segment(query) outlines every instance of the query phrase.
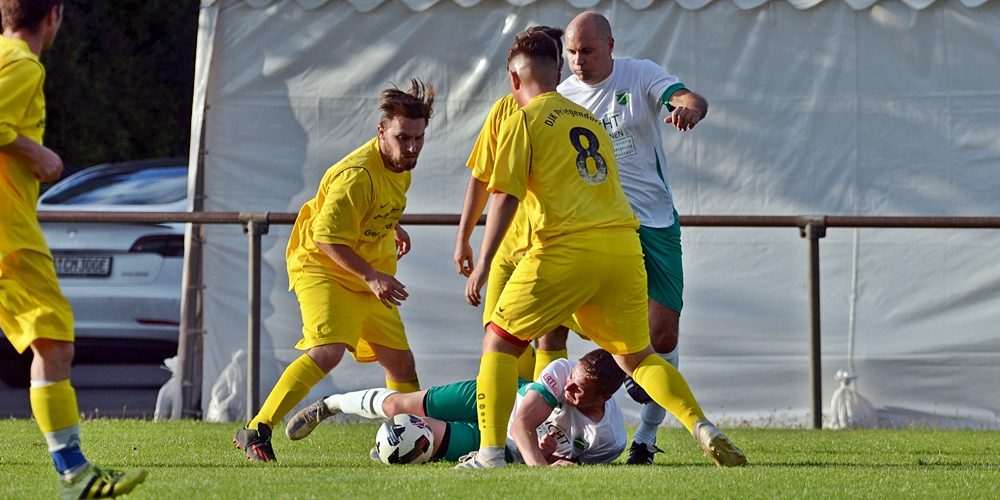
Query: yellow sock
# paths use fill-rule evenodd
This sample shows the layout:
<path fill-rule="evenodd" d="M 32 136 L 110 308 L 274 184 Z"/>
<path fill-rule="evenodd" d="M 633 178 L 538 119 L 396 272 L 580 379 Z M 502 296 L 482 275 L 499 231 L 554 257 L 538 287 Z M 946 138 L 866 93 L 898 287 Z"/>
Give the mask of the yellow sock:
<path fill-rule="evenodd" d="M 533 380 L 537 377 L 534 376 L 535 362 L 535 349 L 529 345 L 517 359 L 517 369 L 518 377 L 527 380 Z"/>
<path fill-rule="evenodd" d="M 534 369 L 533 380 L 537 379 L 544 368 L 548 366 L 552 362 L 558 359 L 568 358 L 568 351 L 566 349 L 552 351 L 544 350 L 538 350 L 536 353 L 536 359 Z"/>
<path fill-rule="evenodd" d="M 275 422 L 279 421 L 297 404 L 304 399 L 311 389 L 326 375 L 307 354 L 303 354 L 287 367 L 268 396 L 262 407 L 255 417 L 246 427 L 256 430 L 259 423 L 263 423 L 273 428 Z"/>
<path fill-rule="evenodd" d="M 632 374 L 633 379 L 661 406 L 668 411 L 684 425 L 691 433 L 696 421 L 705 417 L 689 387 L 685 380 L 678 370 L 655 354 L 649 354 L 639 365 Z"/>
<path fill-rule="evenodd" d="M 417 380 L 402 382 L 393 381 L 386 377 L 386 388 L 402 393 L 407 393 L 416 392 L 420 390 L 419 380 Z"/>
<path fill-rule="evenodd" d="M 49 433 L 77 425 L 79 421 L 79 413 L 75 391 L 68 379 L 40 387 L 31 387 L 29 391 L 29 397 L 31 409 L 38 426 L 43 433 Z"/>
<path fill-rule="evenodd" d="M 480 448 L 500 446 L 505 446 L 508 421 L 515 402 L 517 389 L 517 361 L 515 357 L 508 354 L 496 352 L 486 352 L 482 357 L 480 369 L 477 379 L 477 408 L 479 427 L 481 434 Z"/>

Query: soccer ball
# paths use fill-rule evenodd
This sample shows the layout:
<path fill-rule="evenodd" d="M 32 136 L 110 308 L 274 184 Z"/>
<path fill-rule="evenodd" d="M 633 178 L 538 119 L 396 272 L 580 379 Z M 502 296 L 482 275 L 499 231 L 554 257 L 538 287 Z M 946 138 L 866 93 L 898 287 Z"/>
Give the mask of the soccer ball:
<path fill-rule="evenodd" d="M 409 414 L 398 414 L 390 420 L 385 422 L 377 431 L 375 442 L 375 450 L 379 458 L 383 463 L 391 465 L 402 464 L 418 464 L 427 462 L 432 456 L 433 435 L 431 429 L 423 419 L 417 416 Z"/>

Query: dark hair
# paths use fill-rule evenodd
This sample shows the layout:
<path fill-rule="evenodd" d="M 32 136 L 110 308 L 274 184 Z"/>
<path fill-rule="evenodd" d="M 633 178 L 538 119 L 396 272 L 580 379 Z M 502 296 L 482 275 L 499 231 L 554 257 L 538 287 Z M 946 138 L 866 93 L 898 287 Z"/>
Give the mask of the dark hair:
<path fill-rule="evenodd" d="M 508 63 L 518 56 L 522 55 L 535 62 L 545 62 L 549 61 L 554 65 L 558 64 L 560 51 L 557 42 L 543 31 L 539 30 L 529 30 L 518 34 L 508 53 Z"/>
<path fill-rule="evenodd" d="M 561 54 L 563 50 L 562 37 L 565 31 L 559 28 L 541 25 L 538 25 L 527 28 L 526 32 L 542 32 L 544 33 L 556 42 L 557 50 Z"/>
<path fill-rule="evenodd" d="M 381 112 L 381 122 L 383 126 L 397 116 L 401 116 L 412 119 L 424 119 L 426 123 L 431 116 L 433 103 L 435 95 L 435 88 L 417 79 L 411 79 L 411 86 L 409 91 L 403 91 L 394 85 L 382 91 L 379 98 L 379 108 Z"/>
<path fill-rule="evenodd" d="M 601 392 L 605 395 L 613 395 L 622 385 L 626 376 L 610 353 L 602 349 L 597 349 L 588 353 L 579 359 L 578 365 L 583 370 L 584 378 L 594 381 Z"/>
<path fill-rule="evenodd" d="M 63 0 L 0 0 L 0 16 L 3 28 L 12 30 L 19 29 L 34 31 L 45 18 L 53 7 L 64 4 Z"/>

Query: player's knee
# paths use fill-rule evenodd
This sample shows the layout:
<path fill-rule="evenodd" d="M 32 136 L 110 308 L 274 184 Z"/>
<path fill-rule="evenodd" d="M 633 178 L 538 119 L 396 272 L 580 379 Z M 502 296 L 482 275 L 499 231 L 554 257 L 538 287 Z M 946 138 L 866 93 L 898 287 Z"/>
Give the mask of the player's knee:
<path fill-rule="evenodd" d="M 677 335 L 675 334 L 671 336 L 664 336 L 656 337 L 651 335 L 651 343 L 654 350 L 658 353 L 662 354 L 669 353 L 675 350 L 677 346 Z"/>
<path fill-rule="evenodd" d="M 673 351 L 677 347 L 679 334 L 677 325 L 669 322 L 663 322 L 663 323 L 651 325 L 650 332 L 650 338 L 651 344 L 655 352 L 660 353 L 668 353 Z"/>
<path fill-rule="evenodd" d="M 340 343 L 322 345 L 313 347 L 309 349 L 308 354 L 319 368 L 325 372 L 328 372 L 338 365 L 344 354 L 346 346 Z"/>
<path fill-rule="evenodd" d="M 75 354 L 75 350 L 74 343 L 70 342 L 47 339 L 38 339 L 30 345 L 36 359 L 48 370 L 58 370 L 70 367 Z"/>
<path fill-rule="evenodd" d="M 397 380 L 406 380 L 408 381 L 417 379 L 417 375 L 414 357 L 410 351 L 407 351 L 407 355 L 401 356 L 393 367 L 393 373 L 397 376 Z"/>

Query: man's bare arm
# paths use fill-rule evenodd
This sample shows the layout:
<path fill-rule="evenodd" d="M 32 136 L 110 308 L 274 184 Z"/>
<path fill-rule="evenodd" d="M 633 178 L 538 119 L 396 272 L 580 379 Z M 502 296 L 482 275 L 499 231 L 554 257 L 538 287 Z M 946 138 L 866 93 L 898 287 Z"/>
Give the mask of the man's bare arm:
<path fill-rule="evenodd" d="M 487 183 L 470 176 L 464 201 L 463 208 L 456 238 L 454 255 L 453 259 L 458 273 L 467 277 L 471 274 L 475 267 L 473 252 L 469 240 L 488 200 Z"/>
<path fill-rule="evenodd" d="M 485 232 L 477 265 L 468 278 L 466 288 L 466 298 L 469 305 L 477 306 L 482 302 L 481 290 L 486 280 L 491 263 L 508 228 L 518 208 L 520 202 L 515 196 L 500 192 L 496 192 L 493 196 L 491 207 L 486 224 Z"/>
<path fill-rule="evenodd" d="M 511 435 L 526 464 L 530 466 L 549 466 L 549 460 L 545 453 L 541 450 L 536 431 L 537 427 L 542 424 L 551 413 L 553 408 L 537 391 L 529 390 L 518 408 L 517 412 L 512 418 Z"/>
<path fill-rule="evenodd" d="M 35 178 L 42 182 L 49 182 L 57 180 L 61 175 L 63 168 L 63 163 L 60 157 L 51 150 L 36 142 L 22 135 L 18 135 L 14 141 L 6 145 L 0 147 L 0 153 L 15 157 L 29 165 Z"/>
<path fill-rule="evenodd" d="M 399 306 L 408 296 L 404 285 L 392 276 L 378 271 L 362 258 L 348 245 L 340 244 L 330 244 L 317 242 L 317 247 L 343 268 L 364 281 L 387 308 L 393 305 Z"/>

